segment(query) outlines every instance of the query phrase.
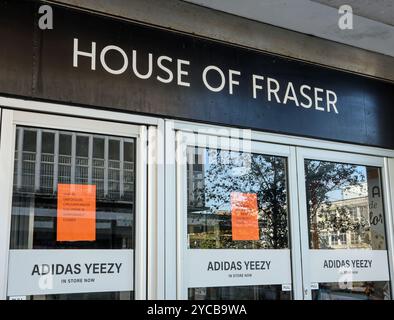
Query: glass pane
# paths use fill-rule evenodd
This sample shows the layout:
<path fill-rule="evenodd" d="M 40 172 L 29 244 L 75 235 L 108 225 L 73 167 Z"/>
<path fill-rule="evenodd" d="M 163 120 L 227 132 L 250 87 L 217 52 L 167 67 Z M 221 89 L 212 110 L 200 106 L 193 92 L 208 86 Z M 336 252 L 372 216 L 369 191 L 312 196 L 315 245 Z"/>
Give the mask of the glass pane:
<path fill-rule="evenodd" d="M 71 134 L 61 133 L 60 136 L 59 149 L 59 153 L 60 155 L 64 155 L 71 156 L 72 146 L 72 138 Z"/>
<path fill-rule="evenodd" d="M 234 259 L 237 260 L 237 252 L 241 253 L 250 250 L 260 250 L 264 252 L 269 249 L 289 249 L 287 174 L 287 159 L 282 157 L 205 148 L 188 147 L 187 152 L 187 205 L 187 243 L 189 254 L 198 254 L 198 249 L 211 250 L 213 256 L 221 254 L 221 249 L 234 250 Z M 291 299 L 291 290 L 282 292 L 282 285 L 261 285 L 257 279 L 255 285 L 235 286 L 230 279 L 227 284 L 219 287 L 198 287 L 189 288 L 189 299 Z M 251 275 L 243 273 L 234 276 L 246 277 Z M 251 214 L 252 210 L 256 210 L 256 219 Z"/>
<path fill-rule="evenodd" d="M 109 158 L 108 162 L 109 164 L 108 176 L 109 182 L 109 196 L 114 199 L 120 199 L 120 172 L 121 168 L 120 155 L 120 141 L 111 139 L 109 142 Z"/>
<path fill-rule="evenodd" d="M 134 150 L 135 146 L 134 141 L 124 141 L 124 164 L 123 168 L 124 176 L 123 174 L 124 190 L 124 197 L 133 198 L 134 194 L 133 189 L 134 191 L 134 171 L 135 167 L 133 165 L 134 161 L 134 152 L 131 152 L 131 150 Z"/>
<path fill-rule="evenodd" d="M 53 193 L 54 182 L 53 178 L 54 174 L 54 168 L 55 146 L 55 134 L 52 132 L 45 132 L 45 130 L 42 134 L 42 143 L 41 158 L 40 181 L 40 191 L 44 193 Z"/>
<path fill-rule="evenodd" d="M 44 132 L 46 131 L 42 132 L 42 153 L 47 154 L 54 154 L 54 144 L 55 134 L 52 132 Z"/>
<path fill-rule="evenodd" d="M 75 180 L 77 184 L 87 184 L 89 180 L 89 137 L 84 135 L 77 135 L 76 140 L 76 163 L 75 167 L 76 175 Z"/>
<path fill-rule="evenodd" d="M 289 291 L 282 291 L 281 285 L 267 285 L 265 286 L 252 286 L 222 287 L 200 288 L 189 288 L 188 293 L 188 298 L 191 300 L 288 300 L 292 297 Z"/>
<path fill-rule="evenodd" d="M 86 158 L 88 158 L 89 154 L 89 137 L 84 135 L 84 136 L 79 135 L 77 136 L 76 149 L 76 153 L 77 157 Z"/>
<path fill-rule="evenodd" d="M 28 192 L 29 191 L 33 191 L 35 186 L 35 164 L 36 160 L 37 138 L 37 134 L 34 130 L 23 130 L 23 136 L 22 147 L 23 145 L 22 154 L 22 171 L 23 171 L 21 188 Z"/>
<path fill-rule="evenodd" d="M 36 141 L 37 136 L 37 132 L 34 130 L 27 129 L 23 131 L 23 150 L 26 152 L 34 152 L 36 151 L 36 147 L 37 139 Z"/>
<path fill-rule="evenodd" d="M 105 145 L 105 138 L 93 137 L 93 161 L 92 178 L 93 182 L 96 186 L 96 192 L 99 197 L 104 197 L 104 182 L 105 168 L 104 170 L 105 164 L 105 153 L 104 149 Z"/>
<path fill-rule="evenodd" d="M 58 163 L 59 161 L 58 168 L 58 183 L 71 183 L 72 163 L 72 135 L 68 133 L 59 133 L 59 156 Z"/>
<path fill-rule="evenodd" d="M 324 268 L 329 269 L 338 269 L 338 281 L 317 281 L 319 290 L 313 290 L 313 299 L 384 299 L 390 296 L 390 290 L 389 281 L 378 281 L 381 275 L 377 276 L 376 281 L 361 281 L 370 280 L 371 274 L 366 273 L 373 268 L 373 264 L 378 264 L 377 269 L 386 269 L 388 265 L 386 246 L 384 212 L 380 168 L 348 164 L 313 160 L 305 160 L 305 165 L 309 237 L 309 244 L 313 256 L 325 255 Z M 360 267 L 364 269 L 365 273 L 359 272 Z M 324 271 L 320 274 L 323 278 Z"/>
<path fill-rule="evenodd" d="M 109 159 L 112 160 L 119 160 L 120 158 L 120 141 L 118 140 L 111 140 L 113 139 L 109 140 Z"/>
<path fill-rule="evenodd" d="M 93 157 L 96 159 L 102 159 L 104 160 L 104 138 L 94 137 L 93 142 Z"/>
<path fill-rule="evenodd" d="M 70 261 L 62 261 L 62 266 L 48 264 L 52 274 L 67 273 L 64 266 L 68 266 L 76 274 L 82 274 L 81 270 L 85 268 L 92 274 L 110 274 L 122 270 L 130 279 L 134 278 L 132 263 L 130 269 L 123 271 L 122 266 L 111 262 L 111 258 L 97 265 L 86 265 L 75 261 L 73 254 L 97 255 L 98 259 L 102 253 L 112 257 L 117 254 L 128 255 L 135 248 L 135 162 L 130 160 L 135 158 L 134 139 L 59 131 L 48 132 L 38 128 L 17 127 L 16 154 L 14 172 L 14 184 L 11 223 L 10 258 L 20 252 L 26 253 L 27 263 L 32 253 L 39 252 L 50 255 L 57 252 L 64 253 L 65 257 L 71 257 Z M 28 294 L 28 299 L 50 300 L 67 299 L 133 299 L 134 293 L 131 289 L 108 292 L 87 292 L 82 288 L 53 294 Z M 111 162 L 110 148 L 104 146 L 107 141 L 114 141 L 118 151 L 123 149 L 125 161 L 118 156 L 116 163 Z M 9 280 L 19 276 L 10 268 Z M 38 264 L 42 269 L 32 270 L 43 274 L 44 264 Z M 34 184 L 34 177 L 39 177 L 41 184 Z M 121 141 L 129 146 L 127 148 L 120 148 Z M 78 282 L 80 277 L 67 280 Z M 130 267 L 122 262 L 125 269 Z M 19 161 L 19 153 L 23 161 Z M 18 290 L 24 289 L 22 284 Z M 17 146 L 23 146 L 21 151 Z M 121 175 L 125 180 L 120 180 Z"/>

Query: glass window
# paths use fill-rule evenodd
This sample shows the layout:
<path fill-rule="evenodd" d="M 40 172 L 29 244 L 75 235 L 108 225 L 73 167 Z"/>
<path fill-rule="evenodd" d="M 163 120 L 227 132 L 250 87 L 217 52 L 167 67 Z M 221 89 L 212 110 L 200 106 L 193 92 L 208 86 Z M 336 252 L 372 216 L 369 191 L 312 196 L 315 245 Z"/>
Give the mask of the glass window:
<path fill-rule="evenodd" d="M 380 250 L 383 258 L 383 267 L 387 267 L 388 263 L 387 258 L 383 201 L 380 172 L 380 168 L 340 163 L 312 160 L 305 160 L 305 166 L 309 236 L 309 245 L 311 250 L 322 250 L 326 249 L 333 250 L 347 249 L 348 259 L 338 258 L 341 251 L 326 251 L 326 256 L 331 258 L 336 257 L 333 263 L 352 262 L 351 257 L 353 253 L 362 256 L 373 256 L 374 251 Z M 348 279 L 345 285 L 338 282 L 327 282 L 319 283 L 319 290 L 313 290 L 313 299 L 384 299 L 390 296 L 390 288 L 389 281 L 357 281 L 357 274 L 353 273 L 356 280 Z M 327 241 L 327 235 L 330 236 L 331 241 Z M 313 253 L 318 255 L 319 251 Z"/>
<path fill-rule="evenodd" d="M 351 244 L 353 245 L 357 245 L 361 243 L 361 238 L 359 234 L 355 232 L 352 232 L 351 235 Z"/>
<path fill-rule="evenodd" d="M 254 249 L 289 249 L 289 243 L 287 169 L 287 159 L 282 157 L 205 148 L 187 147 L 187 163 L 187 246 L 192 255 L 196 249 L 211 250 L 213 255 L 222 249 L 244 251 Z M 281 284 L 264 285 L 236 286 L 229 279 L 228 286 L 188 288 L 188 299 L 291 299 L 291 291 L 283 291 Z M 256 218 L 254 227 L 249 226 L 246 237 L 241 236 L 242 226 L 235 219 L 236 206 L 233 200 L 235 196 L 240 194 L 249 201 L 249 209 L 255 198 Z M 234 235 L 239 231 L 239 235 Z"/>
<path fill-rule="evenodd" d="M 15 155 L 14 183 L 12 207 L 10 248 L 12 253 L 18 250 L 28 250 L 34 253 L 35 250 L 45 250 L 49 253 L 64 249 L 65 254 L 82 252 L 93 253 L 107 252 L 111 256 L 111 251 L 123 250 L 124 254 L 135 248 L 135 140 L 127 138 L 42 129 L 18 126 Z M 115 290 L 108 292 L 89 292 L 77 289 L 73 292 L 45 295 L 35 294 L 28 297 L 30 299 L 133 299 L 134 291 Z M 72 190 L 73 186 L 76 192 L 62 203 L 62 212 L 74 211 L 87 212 L 83 207 L 94 206 L 94 216 L 92 224 L 76 217 L 60 219 L 60 197 L 67 198 L 63 190 Z M 99 272 L 110 275 L 119 265 L 101 263 Z M 131 268 L 125 271 L 128 277 L 134 278 L 132 263 Z M 92 225 L 91 237 L 86 238 L 87 228 Z M 64 238 L 58 238 L 61 230 L 68 235 Z M 9 273 L 17 277 L 14 270 L 10 269 Z M 94 190 L 94 193 L 88 194 L 88 190 Z M 76 266 L 73 273 L 79 270 Z M 34 180 L 39 178 L 39 184 Z M 80 265 L 80 270 L 85 267 Z"/>

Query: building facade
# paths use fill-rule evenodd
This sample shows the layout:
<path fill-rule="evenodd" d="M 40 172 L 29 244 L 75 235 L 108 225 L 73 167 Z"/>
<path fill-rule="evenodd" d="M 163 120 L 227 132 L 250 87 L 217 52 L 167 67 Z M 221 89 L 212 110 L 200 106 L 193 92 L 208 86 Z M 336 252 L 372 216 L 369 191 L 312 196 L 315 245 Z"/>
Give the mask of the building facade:
<path fill-rule="evenodd" d="M 5 44 L 0 51 L 0 182 L 0 299 L 39 300 L 79 299 L 254 299 L 258 300 L 323 299 L 393 300 L 394 244 L 394 130 L 392 125 L 394 96 L 394 57 L 288 30 L 182 1 L 54 1 L 0 0 L 0 36 Z M 53 18 L 52 27 L 44 28 L 49 24 L 47 13 Z"/>

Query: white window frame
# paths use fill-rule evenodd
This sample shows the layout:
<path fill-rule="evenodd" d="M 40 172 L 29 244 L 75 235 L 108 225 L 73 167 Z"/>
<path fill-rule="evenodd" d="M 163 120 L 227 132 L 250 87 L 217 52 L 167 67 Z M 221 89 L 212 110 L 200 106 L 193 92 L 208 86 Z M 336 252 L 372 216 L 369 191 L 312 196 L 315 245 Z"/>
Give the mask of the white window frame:
<path fill-rule="evenodd" d="M 187 285 L 184 279 L 184 258 L 187 248 L 187 177 L 186 170 L 187 160 L 186 149 L 188 146 L 203 147 L 225 150 L 250 152 L 260 154 L 284 157 L 287 158 L 288 167 L 287 171 L 289 215 L 288 217 L 289 239 L 289 248 L 291 252 L 292 288 L 292 296 L 296 299 L 300 299 L 302 295 L 301 278 L 301 270 L 300 243 L 298 236 L 298 232 L 293 232 L 290 230 L 297 230 L 299 224 L 298 215 L 290 213 L 298 211 L 298 204 L 296 191 L 294 182 L 296 181 L 296 169 L 290 164 L 295 163 L 293 159 L 295 155 L 293 147 L 281 145 L 258 142 L 253 142 L 245 147 L 242 144 L 242 140 L 231 138 L 227 139 L 219 136 L 199 134 L 197 139 L 197 134 L 178 131 L 176 135 L 177 150 L 176 155 L 176 190 L 177 198 L 176 210 L 177 232 L 176 242 L 177 246 L 176 267 L 177 272 L 176 285 L 176 298 L 182 300 L 186 300 L 188 291 Z"/>
<path fill-rule="evenodd" d="M 391 292 L 392 298 L 394 300 L 393 279 L 394 272 L 393 259 L 394 254 L 393 249 L 393 234 L 392 203 L 390 195 L 390 190 L 388 178 L 387 158 L 374 156 L 370 155 L 332 151 L 327 150 L 304 148 L 297 148 L 297 170 L 299 185 L 299 199 L 300 221 L 301 246 L 303 266 L 303 274 L 304 300 L 311 300 L 312 297 L 311 292 L 309 253 L 309 234 L 308 225 L 306 195 L 305 176 L 305 172 L 304 161 L 307 159 L 345 163 L 358 165 L 378 167 L 381 169 L 381 180 L 383 191 L 383 196 L 385 216 L 386 240 L 387 245 Z"/>
<path fill-rule="evenodd" d="M 0 299 L 7 299 L 8 264 L 11 211 L 14 147 L 16 125 L 37 127 L 61 130 L 67 130 L 136 138 L 137 157 L 136 180 L 136 218 L 135 279 L 134 291 L 136 299 L 157 298 L 163 298 L 164 294 L 164 261 L 164 243 L 157 238 L 163 234 L 164 230 L 147 234 L 147 221 L 160 221 L 164 219 L 162 210 L 157 209 L 162 207 L 158 195 L 162 194 L 163 184 L 155 182 L 163 180 L 163 173 L 158 168 L 162 154 L 155 147 L 161 143 L 157 141 L 163 137 L 156 133 L 163 128 L 163 121 L 155 118 L 63 105 L 0 97 L 0 105 L 7 107 L 2 110 L 0 145 L 0 182 L 0 211 Z M 158 253 L 153 258 L 152 252 Z M 150 193 L 146 192 L 149 185 Z M 151 243 L 147 248 L 147 241 Z"/>
<path fill-rule="evenodd" d="M 392 298 L 394 300 L 394 264 L 393 260 L 394 254 L 394 221 L 393 217 L 394 207 L 394 163 L 394 150 L 336 142 L 272 133 L 252 131 L 250 137 L 252 141 L 262 142 L 289 146 L 292 157 L 295 161 L 289 161 L 289 169 L 297 173 L 297 179 L 289 179 L 289 190 L 298 190 L 299 194 L 295 196 L 297 204 L 291 203 L 290 214 L 296 209 L 302 211 L 301 205 L 306 201 L 298 200 L 303 198 L 297 185 L 301 174 L 300 169 L 304 170 L 299 158 L 302 151 L 308 152 L 325 157 L 325 155 L 333 155 L 332 161 L 354 162 L 355 159 L 364 159 L 360 164 L 380 166 L 382 170 L 382 186 L 383 186 L 387 244 L 389 257 L 389 269 L 391 282 Z M 189 133 L 196 133 L 228 137 L 232 137 L 232 131 L 238 129 L 229 127 L 207 124 L 200 124 L 193 122 L 165 119 L 165 142 L 166 146 L 165 155 L 165 183 L 166 197 L 165 201 L 166 211 L 166 263 L 165 275 L 166 283 L 166 299 L 178 299 L 182 297 L 182 288 L 180 284 L 181 278 L 178 264 L 177 253 L 170 249 L 178 245 L 175 234 L 180 231 L 174 229 L 177 224 L 177 210 L 180 194 L 177 194 L 177 180 L 179 180 L 175 164 L 177 155 L 182 151 L 177 151 L 176 140 L 176 135 L 178 131 Z M 293 290 L 295 299 L 311 299 L 310 289 L 311 285 L 307 280 L 308 276 L 299 264 L 293 269 Z M 301 251 L 298 256 L 292 256 L 292 260 L 299 259 L 300 264 L 305 264 L 301 259 Z M 302 242 L 298 240 L 301 246 L 308 246 L 308 240 Z M 299 213 L 298 217 L 290 219 L 300 221 L 303 215 Z M 173 273 L 169 270 L 177 270 L 177 276 L 174 280 Z M 302 284 L 297 289 L 297 281 Z M 289 228 L 294 228 L 292 221 Z M 299 280 L 298 273 L 301 273 L 301 280 Z M 291 243 L 295 243 L 293 237 Z M 295 227 L 299 228 L 300 224 Z"/>
<path fill-rule="evenodd" d="M 129 124 L 147 127 L 146 132 L 148 143 L 147 161 L 151 164 L 155 161 L 155 165 L 148 165 L 147 216 L 147 227 L 148 231 L 146 246 L 147 257 L 146 294 L 141 298 L 156 299 L 177 299 L 177 293 L 177 239 L 177 215 L 176 208 L 177 204 L 176 169 L 176 131 L 195 132 L 221 136 L 231 136 L 231 132 L 234 128 L 214 125 L 144 116 L 121 112 L 28 100 L 4 97 L 0 97 L 0 123 L 3 123 L 4 111 L 13 110 L 32 112 L 39 112 L 40 114 L 69 116 L 75 119 L 80 118 L 102 120 L 109 122 Z M 251 140 L 254 141 L 289 146 L 291 155 L 295 159 L 300 148 L 319 150 L 317 152 L 328 151 L 350 154 L 353 160 L 355 156 L 372 156 L 379 157 L 384 163 L 382 175 L 385 203 L 387 239 L 390 258 L 390 265 L 391 287 L 393 291 L 393 235 L 394 227 L 392 214 L 394 210 L 394 157 L 394 150 L 364 146 L 272 133 L 251 131 Z M 8 277 L 1 269 L 5 264 L 3 256 L 4 240 L 9 241 L 9 234 L 3 233 L 0 224 L 0 299 L 5 297 L 5 291 L 3 275 Z M 0 178 L 6 169 L 3 165 L 4 146 L 0 144 Z M 10 137 L 7 129 L 3 125 L 0 129 L 0 139 L 6 141 Z M 304 287 L 294 290 L 296 299 L 304 299 L 304 290 L 310 287 Z M 0 187 L 0 194 L 12 185 L 1 180 Z M 289 163 L 289 170 L 296 172 L 300 163 Z M 297 188 L 297 181 L 289 180 L 289 188 Z M 296 194 L 296 203 L 292 202 L 291 205 L 299 206 L 298 199 L 302 197 Z M 156 151 L 150 148 L 153 144 L 151 140 L 155 140 Z M 293 273 L 293 285 L 296 280 Z"/>

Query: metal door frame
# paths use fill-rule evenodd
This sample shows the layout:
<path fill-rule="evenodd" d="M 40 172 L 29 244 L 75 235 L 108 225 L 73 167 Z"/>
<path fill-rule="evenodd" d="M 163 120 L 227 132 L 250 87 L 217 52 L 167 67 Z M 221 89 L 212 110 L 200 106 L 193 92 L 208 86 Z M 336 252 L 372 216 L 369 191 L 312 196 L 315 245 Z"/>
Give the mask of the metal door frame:
<path fill-rule="evenodd" d="M 386 158 L 360 154 L 305 148 L 296 148 L 297 175 L 299 199 L 300 229 L 302 259 L 303 291 L 305 300 L 311 300 L 311 282 L 309 277 L 310 273 L 309 264 L 309 237 L 306 196 L 305 173 L 304 161 L 307 159 L 344 163 L 367 166 L 379 167 L 381 170 L 381 182 L 383 190 L 383 206 L 385 213 L 385 222 L 386 238 L 390 279 L 391 295 L 393 300 L 394 289 L 393 291 L 393 276 L 394 272 L 393 265 L 393 231 L 392 227 L 393 223 L 391 205 L 391 199 Z"/>
<path fill-rule="evenodd" d="M 1 169 L 0 174 L 0 207 L 1 211 L 0 220 L 0 299 L 6 299 L 7 295 L 8 268 L 11 210 L 13 182 L 14 153 L 16 126 L 18 125 L 60 130 L 71 130 L 79 132 L 85 132 L 135 138 L 136 142 L 136 233 L 135 262 L 135 275 L 134 290 L 136 299 L 147 299 L 147 239 L 147 220 L 156 217 L 155 207 L 151 204 L 157 200 L 153 198 L 158 193 L 153 191 L 151 198 L 147 196 L 148 181 L 156 178 L 153 174 L 156 170 L 156 157 L 150 150 L 148 154 L 148 138 L 152 139 L 151 148 L 156 143 L 155 136 L 157 132 L 156 127 L 143 125 L 120 123 L 77 117 L 23 111 L 8 109 L 3 109 L 1 123 L 1 136 L 0 165 Z M 157 257 L 154 261 L 150 261 L 150 268 L 154 267 L 154 272 L 160 276 L 160 272 L 156 273 Z M 152 173 L 148 176 L 148 157 L 151 162 L 149 168 Z M 149 252 L 157 252 L 157 248 L 150 248 Z M 150 236 L 156 238 L 156 234 Z M 44 104 L 43 108 L 48 107 Z M 67 111 L 71 113 L 72 109 Z"/>
<path fill-rule="evenodd" d="M 311 299 L 310 286 L 307 282 L 308 276 L 303 268 L 304 262 L 301 258 L 306 246 L 308 246 L 308 240 L 305 240 L 305 224 L 306 220 L 302 221 L 306 214 L 305 198 L 300 190 L 305 182 L 303 175 L 303 160 L 301 163 L 301 154 L 307 155 L 311 153 L 319 158 L 347 161 L 351 163 L 376 165 L 382 168 L 382 183 L 384 195 L 384 202 L 386 230 L 389 258 L 389 267 L 391 282 L 391 290 L 394 291 L 394 259 L 394 221 L 393 217 L 394 207 L 394 186 L 394 151 L 375 147 L 355 145 L 272 133 L 257 132 L 249 130 L 248 136 L 252 143 L 259 142 L 285 146 L 289 148 L 289 155 L 288 166 L 289 172 L 290 230 L 292 244 L 298 241 L 299 249 L 292 252 L 293 291 L 295 299 Z M 231 137 L 240 138 L 239 129 L 228 127 L 167 119 L 165 123 L 165 166 L 166 214 L 165 218 L 166 224 L 166 269 L 165 273 L 166 285 L 166 299 L 185 299 L 185 289 L 182 282 L 182 246 L 179 241 L 182 237 L 182 222 L 184 218 L 179 213 L 185 211 L 185 205 L 182 201 L 186 196 L 182 187 L 185 178 L 182 174 L 182 168 L 175 163 L 181 160 L 184 149 L 178 147 L 179 137 L 188 134 L 212 135 L 218 137 Z M 173 276 L 173 270 L 176 270 L 176 277 Z M 177 248 L 176 253 L 172 248 Z M 293 213 L 297 211 L 295 218 Z"/>
<path fill-rule="evenodd" d="M 187 299 L 187 288 L 184 278 L 184 257 L 187 240 L 186 236 L 187 230 L 187 202 L 186 167 L 187 161 L 186 150 L 187 146 L 206 147 L 216 149 L 251 152 L 256 154 L 260 154 L 285 157 L 287 161 L 288 202 L 289 206 L 288 224 L 289 232 L 289 247 L 291 254 L 292 293 L 293 299 L 301 299 L 302 295 L 301 277 L 301 263 L 299 233 L 291 230 L 298 230 L 299 223 L 298 219 L 298 215 L 290 213 L 298 211 L 298 206 L 297 195 L 294 182 L 296 181 L 295 158 L 294 148 L 289 146 L 250 141 L 228 137 L 222 137 L 214 135 L 199 134 L 187 132 L 177 131 L 176 136 L 176 192 L 177 196 L 176 211 L 177 228 L 176 232 L 177 254 L 176 258 L 177 262 L 176 268 L 177 272 L 176 285 L 177 299 L 183 300 Z"/>

